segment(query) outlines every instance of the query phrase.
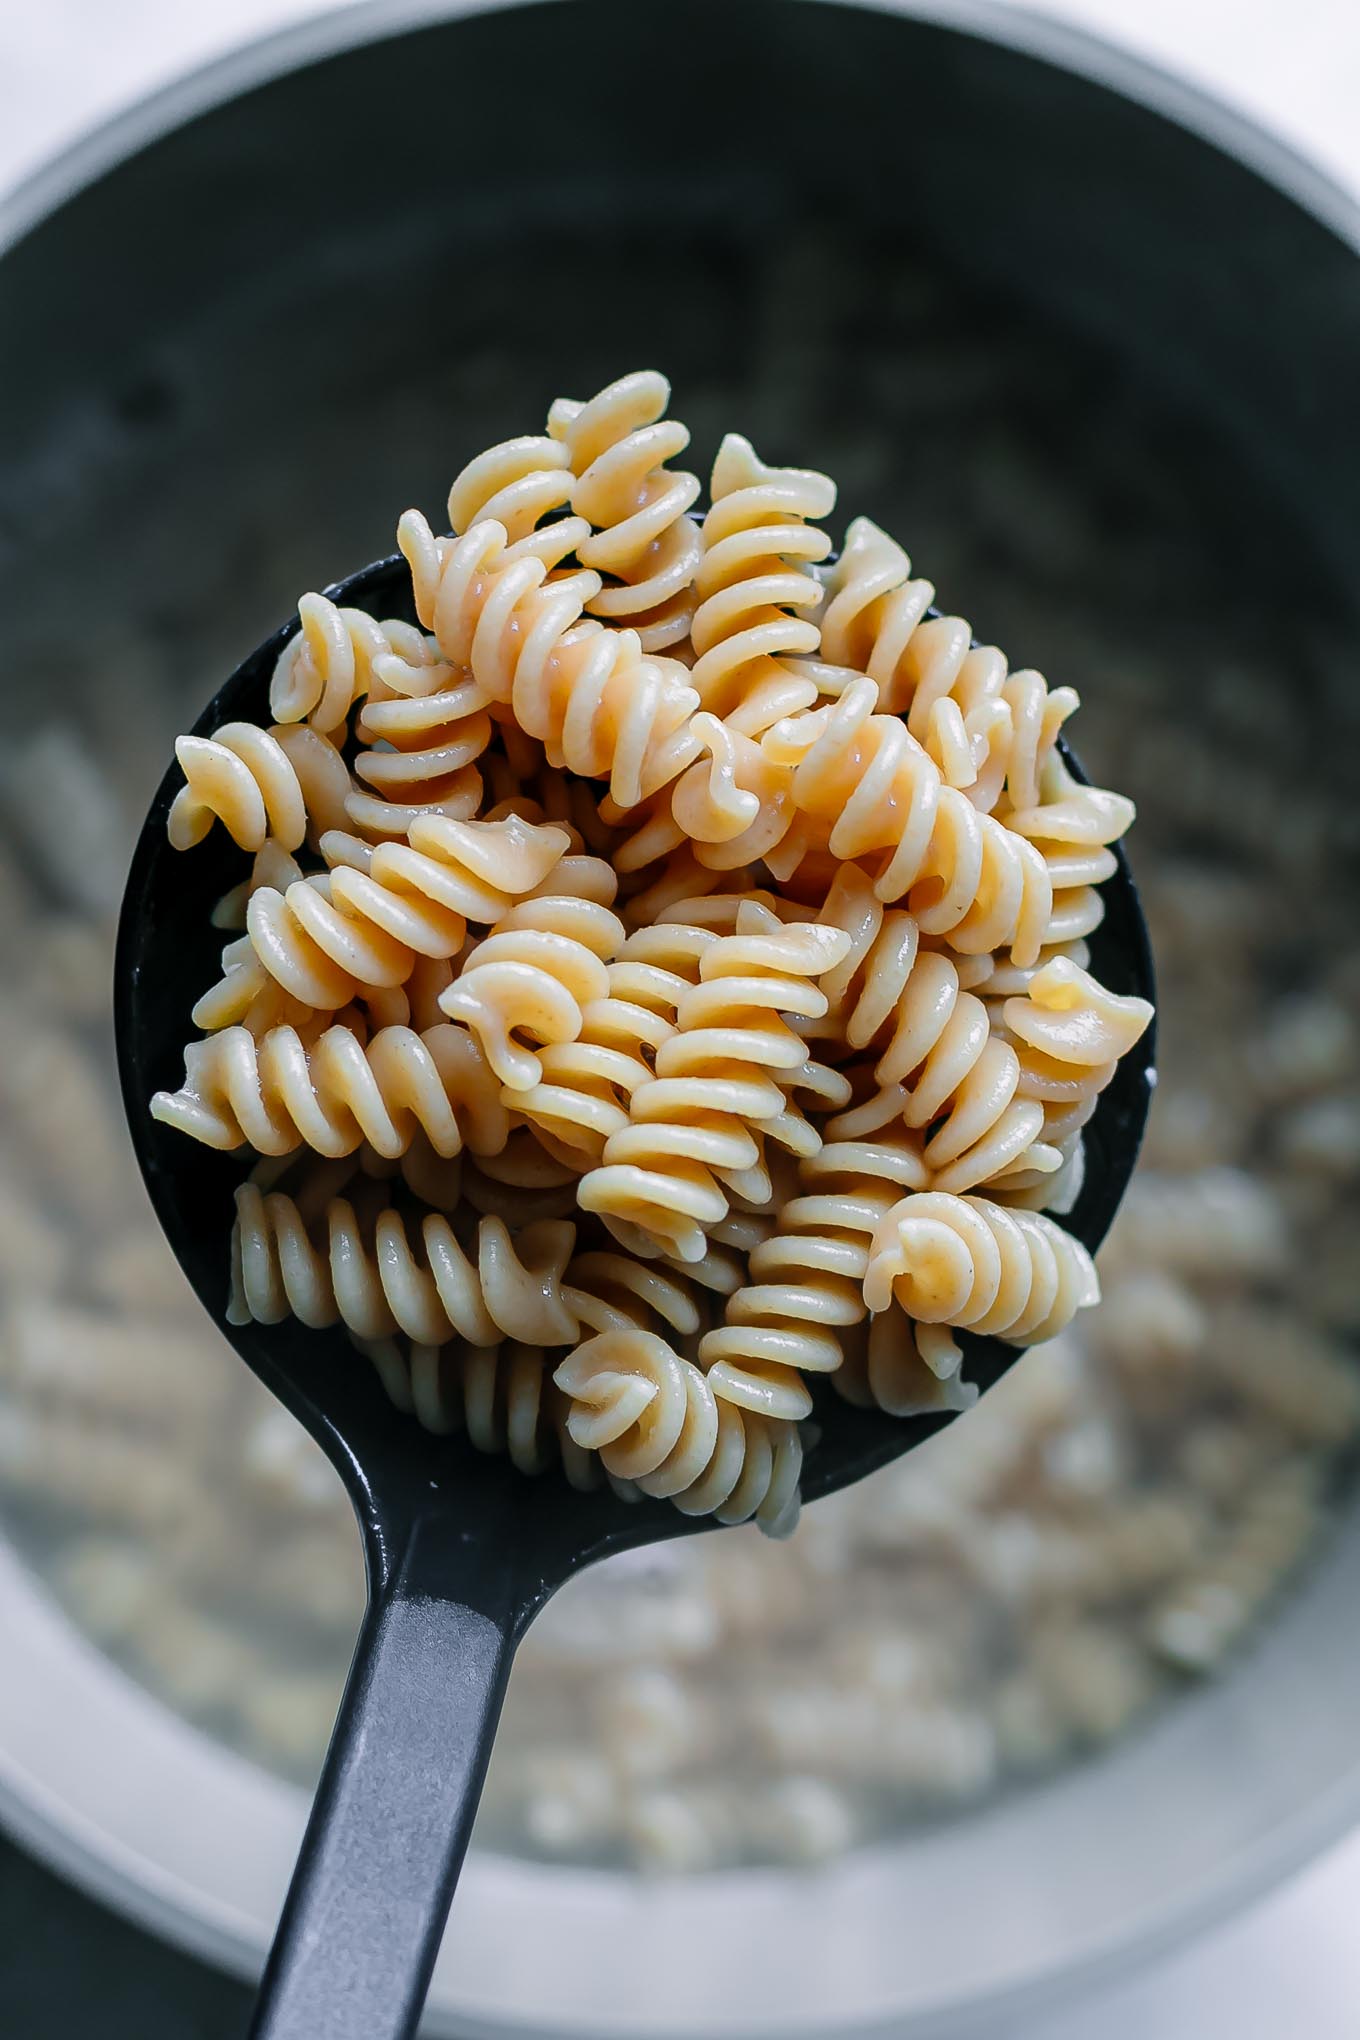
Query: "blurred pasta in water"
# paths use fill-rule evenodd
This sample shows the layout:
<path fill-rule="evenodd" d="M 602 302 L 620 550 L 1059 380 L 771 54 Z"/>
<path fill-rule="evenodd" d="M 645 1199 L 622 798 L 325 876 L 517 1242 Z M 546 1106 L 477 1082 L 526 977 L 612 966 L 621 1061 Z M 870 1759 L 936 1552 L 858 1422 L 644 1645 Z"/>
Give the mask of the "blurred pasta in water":
<path fill-rule="evenodd" d="M 569 1478 L 781 1533 L 792 1525 L 815 1383 L 900 1416 L 967 1409 L 966 1336 L 1029 1343 L 1055 1334 L 1099 1293 L 1089 1255 L 1043 1209 L 1069 1210 L 1080 1188 L 1084 1125 L 1152 1010 L 1102 987 L 1085 965 L 1131 802 L 1074 781 L 1056 743 L 1077 696 L 977 645 L 881 527 L 857 517 L 832 565 L 827 476 L 767 463 L 739 433 L 721 440 L 702 516 L 697 478 L 670 465 L 690 443 L 662 376 L 646 370 L 550 409 L 546 433 L 507 439 L 466 463 L 448 495 L 449 537 L 413 509 L 399 522 L 414 617 L 383 620 L 308 594 L 269 687 L 269 725 L 237 722 L 181 740 L 170 840 L 188 850 L 219 822 L 252 863 L 208 917 L 230 932 L 220 980 L 197 1002 L 182 1086 L 154 1099 L 156 1117 L 210 1146 L 255 1156 L 231 1233 L 229 1318 L 345 1328 L 403 1410 L 535 1474 L 558 1462 Z"/>

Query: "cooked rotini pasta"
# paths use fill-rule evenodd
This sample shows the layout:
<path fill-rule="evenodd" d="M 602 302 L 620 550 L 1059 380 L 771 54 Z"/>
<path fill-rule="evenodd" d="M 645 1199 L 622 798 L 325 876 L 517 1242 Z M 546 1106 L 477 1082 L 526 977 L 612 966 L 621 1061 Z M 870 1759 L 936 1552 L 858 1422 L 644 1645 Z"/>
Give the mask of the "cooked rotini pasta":
<path fill-rule="evenodd" d="M 572 1404 L 551 1378 L 551 1355 L 539 1347 L 512 1341 L 499 1345 L 475 1346 L 456 1340 L 440 1346 L 403 1345 L 399 1340 L 355 1341 L 373 1362 L 389 1395 L 427 1430 L 439 1435 L 464 1434 L 475 1450 L 490 1455 L 505 1455 L 519 1472 L 532 1476 L 542 1473 L 558 1458 L 570 1484 L 585 1491 L 601 1483 L 599 1460 L 576 1444 L 566 1426 Z"/>
<path fill-rule="evenodd" d="M 232 1246 L 232 1286 L 228 1322 L 276 1322 L 289 1315 L 316 1329 L 342 1322 L 355 1336 L 368 1341 L 401 1333 L 417 1343 L 437 1346 L 454 1337 L 485 1347 L 508 1337 L 544 1347 L 568 1345 L 577 1337 L 577 1323 L 561 1288 L 576 1239 L 570 1221 L 540 1221 L 513 1238 L 504 1220 L 482 1217 L 468 1253 L 445 1215 L 429 1212 L 416 1230 L 386 1198 L 380 1184 L 359 1205 L 345 1197 L 334 1197 L 310 1226 L 297 1200 L 247 1183 L 239 1188 Z"/>
<path fill-rule="evenodd" d="M 250 866 L 211 912 L 228 939 L 219 980 L 196 1002 L 182 1085 L 153 1099 L 154 1117 L 208 1145 L 249 1157 L 231 1242 L 230 1319 L 345 1330 L 405 1412 L 533 1474 L 559 1463 L 574 1484 L 670 1498 L 682 1511 L 785 1530 L 795 1515 L 804 1422 L 828 1381 L 846 1400 L 900 1416 L 958 1413 L 976 1396 L 961 1372 L 965 1332 L 1027 1344 L 1058 1330 L 1096 1291 L 1086 1253 L 1044 1212 L 1070 1210 L 1081 1188 L 1086 1122 L 1151 1012 L 1092 978 L 1086 946 L 1132 805 L 1074 779 L 1057 739 L 1077 699 L 930 610 L 933 592 L 892 536 L 861 516 L 829 565 L 834 484 L 812 470 L 768 465 L 738 433 L 721 440 L 703 519 L 664 377 L 644 370 L 550 409 L 546 434 L 507 439 L 467 462 L 449 489 L 447 537 L 411 510 L 397 530 L 418 621 L 382 620 L 310 593 L 272 674 L 269 728 L 238 721 L 176 747 L 186 781 L 169 810 L 170 841 L 188 850 L 219 820 Z"/>
<path fill-rule="evenodd" d="M 843 1336 L 844 1360 L 832 1377 L 832 1386 L 847 1402 L 859 1407 L 875 1407 L 897 1417 L 963 1413 L 978 1400 L 978 1389 L 957 1371 L 941 1377 L 921 1356 L 917 1326 L 895 1305 L 874 1315 Z"/>
<path fill-rule="evenodd" d="M 338 1009 L 362 990 L 402 985 L 414 969 L 416 956 L 443 960 L 461 951 L 469 921 L 495 921 L 510 901 L 538 886 L 567 848 L 567 834 L 550 826 L 537 828 L 514 817 L 492 822 L 462 822 L 422 814 L 410 824 L 407 843 L 379 844 L 364 869 L 340 863 L 328 875 L 295 882 L 283 893 L 259 887 L 247 902 L 247 931 L 258 963 L 284 990 L 316 1009 Z"/>
<path fill-rule="evenodd" d="M 875 893 L 887 903 L 905 898 L 923 934 L 945 936 L 962 955 L 981 955 L 1006 946 L 1019 963 L 1034 959 L 1043 943 L 1067 938 L 1052 931 L 1053 892 L 1047 865 L 1034 844 L 990 815 L 980 813 L 959 791 L 943 783 L 937 766 L 898 718 L 876 712 L 877 691 L 872 681 L 856 680 L 830 706 L 779 722 L 763 741 L 775 761 L 793 765 L 792 797 L 801 810 L 830 825 L 829 846 L 834 857 L 875 861 Z"/>
<path fill-rule="evenodd" d="M 864 1283 L 872 1238 L 905 1189 L 923 1189 L 929 1180 L 918 1137 L 899 1127 L 892 1138 L 879 1142 L 831 1140 L 800 1164 L 801 1192 L 783 1202 L 767 1234 L 749 1246 L 749 1275 L 754 1279 L 726 1299 L 723 1325 L 705 1334 L 698 1353 L 717 1394 L 752 1410 L 795 1420 L 810 1413 L 813 1401 L 803 1376 L 835 1373 L 843 1362 L 843 1331 L 865 1317 Z"/>
<path fill-rule="evenodd" d="M 399 541 L 412 569 L 418 607 L 450 661 L 469 670 L 492 700 L 509 705 L 522 730 L 545 743 L 551 763 L 587 777 L 608 779 L 612 796 L 625 809 L 669 783 L 696 755 L 688 722 L 698 702 L 685 668 L 676 662 L 643 655 L 637 634 L 582 620 L 582 611 L 601 586 L 599 576 L 582 570 L 553 577 L 542 555 L 509 550 L 505 526 L 486 519 L 455 541 L 438 542 L 419 513 L 407 512 L 399 527 Z"/>
<path fill-rule="evenodd" d="M 243 1027 L 228 1027 L 186 1047 L 184 1080 L 179 1091 L 154 1095 L 152 1116 L 209 1146 L 229 1150 L 247 1145 L 260 1155 L 288 1155 L 301 1144 L 329 1157 L 352 1153 L 366 1142 L 381 1155 L 400 1156 L 420 1130 L 438 1154 L 451 1157 L 467 1145 L 475 1154 L 494 1155 L 504 1147 L 510 1129 L 499 1082 L 475 1037 L 445 1022 L 418 1034 L 407 1027 L 382 1028 L 365 1043 L 350 1027 L 331 1025 L 307 1042 L 291 1027 L 279 1026 L 258 1039 Z"/>
<path fill-rule="evenodd" d="M 567 454 L 573 479 L 570 506 L 592 529 L 574 548 L 580 562 L 607 579 L 587 605 L 592 615 L 634 627 L 644 652 L 660 651 L 687 640 L 695 607 L 694 580 L 702 548 L 699 530 L 687 514 L 701 492 L 698 477 L 665 466 L 689 445 L 689 429 L 664 415 L 670 400 L 669 382 L 653 370 L 625 375 L 584 403 L 558 398 L 549 412 L 549 432 Z"/>
<path fill-rule="evenodd" d="M 1081 1243 L 1040 1213 L 1005 1209 L 988 1199 L 929 1192 L 908 1196 L 886 1213 L 873 1237 L 863 1286 L 869 1309 L 882 1312 L 894 1299 L 916 1326 L 920 1355 L 941 1376 L 957 1371 L 962 1352 L 950 1334 L 952 1327 L 1024 1346 L 1053 1336 L 1080 1310 L 1099 1301 L 1099 1285 L 1091 1258 Z"/>
<path fill-rule="evenodd" d="M 790 655 L 815 653 L 821 644 L 818 625 L 798 612 L 817 609 L 823 596 L 819 582 L 804 566 L 824 559 L 830 550 L 830 540 L 815 524 L 835 507 L 835 486 L 825 476 L 809 471 L 767 466 L 744 437 L 729 433 L 721 445 L 711 476 L 712 505 L 702 525 L 702 552 L 696 579 L 699 602 L 690 632 L 696 657 L 691 676 L 702 706 L 745 735 L 758 736 L 772 724 L 812 704 L 818 688 L 786 664 Z"/>
<path fill-rule="evenodd" d="M 440 997 L 441 1010 L 473 1031 L 486 1057 L 509 1094 L 531 1091 L 545 1082 L 543 1062 L 519 1037 L 544 1045 L 576 1042 L 582 1031 L 586 1005 L 609 998 L 608 962 L 622 946 L 626 934 L 620 919 L 598 900 L 573 894 L 531 897 L 505 914 L 473 952 L 458 979 Z"/>
<path fill-rule="evenodd" d="M 240 848 L 257 853 L 270 838 L 286 851 L 299 850 L 308 834 L 346 825 L 346 802 L 352 787 L 350 772 L 335 747 L 310 728 L 279 725 L 267 730 L 243 721 L 220 725 L 211 738 L 186 735 L 176 739 L 176 757 L 187 781 L 170 806 L 168 836 L 176 849 L 190 849 L 205 837 L 217 819 Z"/>
<path fill-rule="evenodd" d="M 754 1518 L 771 1534 L 786 1534 L 794 1519 L 802 1451 L 797 1425 L 756 1415 L 720 1403 L 701 1371 L 656 1335 L 632 1330 L 601 1333 L 577 1348 L 555 1370 L 554 1380 L 572 1399 L 568 1427 L 577 1444 L 599 1455 L 608 1473 L 648 1494 L 669 1499 L 686 1514 L 711 1514 L 725 1524 Z"/>
<path fill-rule="evenodd" d="M 582 1179 L 581 1207 L 601 1213 L 620 1237 L 636 1246 L 640 1237 L 693 1262 L 704 1254 L 706 1229 L 725 1217 L 732 1193 L 764 1200 L 772 1194 L 754 1129 L 797 1151 L 814 1152 L 819 1138 L 788 1097 L 788 1084 L 807 1062 L 806 1047 L 782 1014 L 819 1015 L 827 1003 L 814 981 L 843 955 L 848 939 L 839 931 L 804 922 L 787 927 L 752 903 L 739 913 L 735 933 L 715 940 L 700 959 L 700 981 L 680 999 L 675 1030 L 656 1052 L 656 1076 L 631 1094 L 628 1126 L 608 1138 L 601 1166 Z"/>
<path fill-rule="evenodd" d="M 522 554 L 541 546 L 553 565 L 589 535 L 584 522 L 578 520 L 565 527 L 560 517 L 551 531 L 535 538 L 541 520 L 555 516 L 568 505 L 574 481 L 568 451 L 551 437 L 524 435 L 499 443 L 475 457 L 461 471 L 451 486 L 447 507 L 451 533 L 461 534 L 477 523 L 490 518 L 504 526 L 510 545 Z"/>
<path fill-rule="evenodd" d="M 441 803 L 459 805 L 466 790 L 480 782 L 474 768 L 491 742 L 493 726 L 481 688 L 443 662 L 414 668 L 390 656 L 375 663 L 390 680 L 382 699 L 368 698 L 356 721 L 357 734 L 364 746 L 355 758 L 355 774 L 371 792 L 410 814 L 441 811 Z M 431 684 L 417 688 L 406 683 L 428 680 Z"/>
<path fill-rule="evenodd" d="M 1029 1168 L 1045 1166 L 1032 1151 L 1045 1128 L 1045 1110 L 1034 1097 L 1019 1097 L 1021 1070 L 1017 1050 L 993 1034 L 985 1002 L 961 988 L 957 968 L 949 957 L 929 950 L 917 954 L 891 1020 L 891 1035 L 873 1067 L 874 1092 L 827 1125 L 831 1138 L 862 1138 L 900 1120 L 906 1127 L 924 1131 L 922 1159 L 936 1188 L 960 1192 L 999 1176 L 1025 1156 Z"/>
<path fill-rule="evenodd" d="M 281 652 L 270 684 L 270 708 L 276 724 L 306 722 L 321 735 L 340 735 L 355 704 L 366 697 L 380 697 L 385 690 L 374 669 L 377 662 L 390 654 L 419 664 L 427 658 L 424 636 L 412 625 L 395 619 L 380 623 L 359 609 L 339 607 L 325 595 L 309 592 L 298 603 L 299 630 Z"/>

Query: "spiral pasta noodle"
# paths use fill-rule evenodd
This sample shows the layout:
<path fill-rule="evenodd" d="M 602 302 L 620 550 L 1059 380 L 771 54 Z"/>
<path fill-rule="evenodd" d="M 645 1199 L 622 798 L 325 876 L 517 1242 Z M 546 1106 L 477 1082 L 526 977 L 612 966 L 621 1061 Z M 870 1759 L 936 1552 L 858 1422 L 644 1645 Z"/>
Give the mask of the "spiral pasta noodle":
<path fill-rule="evenodd" d="M 248 1145 L 260 1155 L 288 1155 L 301 1145 L 327 1156 L 349 1155 L 366 1142 L 382 1155 L 400 1156 L 420 1130 L 438 1155 L 453 1156 L 466 1144 L 476 1153 L 495 1154 L 505 1145 L 509 1124 L 497 1080 L 474 1037 L 444 1022 L 419 1034 L 406 1027 L 383 1028 L 365 1043 L 352 1028 L 335 1024 L 307 1041 L 291 1026 L 278 1026 L 257 1039 L 246 1027 L 228 1027 L 186 1047 L 184 1079 L 179 1091 L 156 1093 L 151 1106 L 152 1116 L 211 1147 L 228 1150 Z"/>
<path fill-rule="evenodd" d="M 218 820 L 241 849 L 258 853 L 269 839 L 287 852 L 300 849 L 309 832 L 344 826 L 352 783 L 348 769 L 336 748 L 307 726 L 261 728 L 247 722 L 222 724 L 210 738 L 186 735 L 176 738 L 175 755 L 187 781 L 170 806 L 167 828 L 170 843 L 181 851 L 199 843 Z"/>
<path fill-rule="evenodd" d="M 771 1230 L 749 1246 L 750 1282 L 726 1300 L 723 1325 L 705 1334 L 698 1353 L 717 1394 L 744 1407 L 791 1420 L 808 1415 L 813 1404 L 803 1375 L 835 1374 L 844 1359 L 844 1331 L 866 1315 L 863 1288 L 872 1238 L 887 1213 L 899 1202 L 903 1188 L 923 1189 L 930 1179 L 921 1155 L 920 1139 L 899 1127 L 881 1141 L 829 1140 L 800 1164 L 801 1193 L 782 1203 Z"/>
<path fill-rule="evenodd" d="M 963 955 L 988 953 L 1007 946 L 1017 961 L 1032 960 L 1045 941 L 1066 939 L 1052 931 L 1053 883 L 1042 855 L 1026 837 L 976 808 L 957 790 L 943 784 L 938 768 L 900 720 L 876 711 L 877 692 L 872 681 L 859 680 L 828 707 L 779 723 L 764 742 L 777 761 L 793 765 L 793 800 L 804 811 L 830 824 L 829 847 L 834 857 L 876 861 L 875 892 L 886 903 L 905 898 L 923 934 L 944 936 Z"/>
<path fill-rule="evenodd" d="M 508 1093 L 528 1092 L 545 1082 L 543 1062 L 519 1036 L 541 1045 L 572 1043 L 582 1034 L 584 1006 L 609 997 L 608 959 L 622 946 L 625 932 L 617 916 L 595 900 L 569 896 L 532 898 L 505 914 L 475 951 L 458 979 L 439 999 L 443 1012 L 471 1029 Z"/>
<path fill-rule="evenodd" d="M 550 407 L 546 431 L 507 439 L 466 461 L 449 488 L 447 534 L 410 510 L 397 527 L 415 622 L 305 594 L 270 681 L 268 726 L 239 721 L 181 739 L 167 836 L 187 852 L 219 826 L 243 856 L 238 880 L 210 913 L 224 935 L 220 976 L 195 1002 L 182 1082 L 151 1101 L 158 1122 L 244 1161 L 230 1252 L 230 1321 L 298 1324 L 359 1348 L 399 1409 L 517 1468 L 782 1533 L 796 1518 L 801 1463 L 828 1395 L 901 1417 L 949 1417 L 972 1403 L 963 1350 L 973 1335 L 1027 1344 L 1057 1331 L 1097 1294 L 1089 1255 L 1055 1220 L 1081 1193 L 1087 1122 L 1152 1010 L 1099 984 L 1087 945 L 1133 804 L 1075 779 L 1058 738 L 1078 699 L 932 610 L 933 591 L 888 531 L 857 516 L 835 561 L 823 526 L 837 493 L 825 475 L 766 463 L 737 432 L 722 438 L 703 511 L 665 377 L 646 369 Z"/>
<path fill-rule="evenodd" d="M 457 1340 L 441 1346 L 402 1345 L 399 1340 L 354 1341 L 373 1362 L 391 1399 L 435 1435 L 463 1435 L 478 1453 L 505 1457 L 522 1474 L 536 1477 L 558 1461 L 570 1485 L 585 1492 L 600 1485 L 603 1477 L 597 1458 L 577 1445 L 567 1429 L 571 1403 L 551 1378 L 552 1355 L 539 1348 L 510 1340 L 498 1346 L 474 1347 Z"/>
<path fill-rule="evenodd" d="M 789 1103 L 786 1084 L 807 1062 L 806 1047 L 781 1016 L 785 1013 L 821 1014 L 827 1004 L 814 979 L 840 959 L 847 939 L 837 931 L 806 923 L 787 927 L 750 905 L 731 936 L 719 937 L 700 959 L 700 981 L 680 999 L 675 1030 L 656 1052 L 656 1076 L 632 1092 L 628 1126 L 609 1137 L 601 1165 L 582 1180 L 581 1208 L 599 1212 L 625 1240 L 647 1239 L 691 1262 L 704 1255 L 705 1229 L 724 1219 L 732 1193 L 769 1196 L 756 1127 L 785 1144 L 799 1145 L 807 1123 Z"/>
<path fill-rule="evenodd" d="M 619 807 L 630 808 L 675 777 L 695 756 L 688 724 L 697 699 L 682 665 L 643 655 L 637 634 L 581 621 L 583 609 L 600 589 L 599 576 L 582 570 L 553 578 L 541 554 L 512 554 L 503 525 L 489 519 L 473 525 L 464 536 L 442 547 L 418 513 L 408 511 L 399 525 L 399 541 L 412 569 L 418 604 L 451 662 L 466 667 L 492 700 L 509 705 L 520 728 L 546 744 L 550 762 L 586 777 L 607 778 Z"/>
<path fill-rule="evenodd" d="M 772 1534 L 786 1534 L 795 1513 L 802 1449 L 796 1425 L 755 1415 L 720 1403 L 701 1371 L 654 1333 L 619 1331 L 600 1334 L 580 1346 L 557 1367 L 553 1379 L 571 1397 L 570 1434 L 580 1446 L 597 1454 L 612 1477 L 634 1484 L 642 1493 L 669 1499 L 684 1513 L 712 1515 L 725 1524 L 754 1518 Z"/>
<path fill-rule="evenodd" d="M 376 670 L 384 657 L 420 661 L 426 657 L 423 635 L 411 624 L 392 619 L 379 623 L 362 610 L 339 606 L 323 594 L 307 593 L 298 603 L 299 629 L 282 650 L 270 682 L 270 708 L 276 724 L 308 723 L 318 734 L 334 737 L 340 734 L 355 705 L 365 697 L 381 697 L 384 688 Z"/>
<path fill-rule="evenodd" d="M 294 882 L 282 894 L 265 885 L 252 893 L 247 906 L 247 933 L 260 966 L 286 990 L 316 1009 L 334 1009 L 347 1003 L 362 988 L 399 986 L 409 977 L 418 955 L 437 960 L 456 955 L 465 941 L 469 920 L 494 921 L 512 899 L 536 886 L 566 849 L 566 834 L 549 826 L 536 829 L 514 817 L 495 822 L 458 822 L 442 816 L 419 816 L 410 825 L 407 843 L 380 844 L 372 852 L 365 869 L 341 863 L 327 875 Z"/>
<path fill-rule="evenodd" d="M 957 1371 L 962 1352 L 949 1334 L 954 1327 L 1022 1346 L 1055 1336 L 1079 1310 L 1099 1301 L 1099 1285 L 1092 1260 L 1082 1244 L 1041 1213 L 1006 1209 L 988 1199 L 927 1192 L 906 1197 L 884 1216 L 872 1240 L 863 1289 L 869 1309 L 882 1312 L 894 1299 L 914 1324 L 921 1357 L 941 1376 Z"/>
<path fill-rule="evenodd" d="M 698 530 L 688 513 L 701 491 L 698 477 L 666 466 L 690 444 L 688 428 L 664 415 L 670 400 L 670 383 L 656 371 L 639 371 L 622 377 L 585 402 L 558 399 L 549 412 L 549 433 L 567 455 L 573 480 L 569 501 L 574 514 L 588 523 L 592 532 L 575 546 L 581 564 L 610 578 L 587 605 L 593 615 L 634 627 L 644 652 L 661 651 L 688 638 L 695 605 L 693 586 L 702 548 Z"/>

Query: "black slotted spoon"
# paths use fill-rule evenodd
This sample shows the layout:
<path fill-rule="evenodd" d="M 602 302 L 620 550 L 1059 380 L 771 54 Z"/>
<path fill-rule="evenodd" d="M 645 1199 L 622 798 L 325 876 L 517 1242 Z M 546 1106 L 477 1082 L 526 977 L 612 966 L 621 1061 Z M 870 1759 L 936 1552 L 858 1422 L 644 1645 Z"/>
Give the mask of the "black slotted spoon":
<path fill-rule="evenodd" d="M 239 880 L 241 854 L 220 828 L 186 858 L 167 844 L 166 815 L 183 777 L 172 765 L 151 803 L 129 870 L 116 951 L 114 1013 L 121 1086 L 133 1144 L 161 1225 L 201 1301 L 250 1368 L 319 1442 L 343 1478 L 362 1529 L 369 1603 L 322 1775 L 267 1965 L 251 2031 L 257 2040 L 404 2040 L 415 2031 L 479 1799 L 514 1651 L 531 1618 L 573 1573 L 612 1553 L 713 1527 L 656 1500 L 626 1505 L 608 1489 L 582 1495 L 553 1473 L 531 1480 L 459 1439 L 435 1438 L 397 1410 L 340 1331 L 225 1323 L 228 1245 L 240 1161 L 197 1145 L 150 1118 L 151 1094 L 179 1085 L 191 1004 L 217 974 L 222 935 L 209 924 L 210 904 Z M 1094 1252 L 1107 1232 L 1133 1172 L 1155 1079 L 1155 1023 L 1119 1066 L 1086 1130 L 1086 1182 L 1065 1226 Z M 822 1435 L 804 1463 L 802 1495 L 812 1502 L 878 1469 L 951 1421 L 948 1412 L 901 1420 L 826 1397 L 817 1410 Z M 1117 871 L 1103 889 L 1105 919 L 1091 939 L 1093 969 L 1112 990 L 1153 999 L 1153 969 L 1146 927 L 1125 853 L 1116 845 Z M 267 690 L 278 654 L 298 626 L 290 620 L 240 666 L 193 726 L 203 736 L 230 720 L 270 721 Z M 393 555 L 325 591 L 335 602 L 414 620 L 407 563 Z M 964 1335 L 967 1373 L 985 1390 L 1017 1356 L 1014 1348 Z"/>

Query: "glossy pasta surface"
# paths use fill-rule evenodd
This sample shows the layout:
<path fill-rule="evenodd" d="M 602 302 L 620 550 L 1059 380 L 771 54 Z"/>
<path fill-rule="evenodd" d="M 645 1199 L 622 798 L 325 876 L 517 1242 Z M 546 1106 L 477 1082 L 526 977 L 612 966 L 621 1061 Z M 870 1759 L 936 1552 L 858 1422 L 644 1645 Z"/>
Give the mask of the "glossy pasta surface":
<path fill-rule="evenodd" d="M 668 466 L 691 440 L 651 369 L 551 407 L 547 427 L 473 455 L 451 485 L 448 537 L 410 510 L 398 526 L 418 627 L 306 595 L 271 682 L 271 729 L 238 722 L 181 742 L 170 842 L 188 851 L 218 824 L 254 862 L 215 919 L 243 932 L 223 950 L 223 978 L 197 1002 L 182 1086 L 153 1100 L 154 1115 L 191 1138 L 257 1157 L 239 1193 L 231 1249 L 231 1319 L 343 1327 L 404 1409 L 536 1473 L 549 1465 L 777 1534 L 791 1528 L 816 1381 L 896 1414 L 968 1406 L 963 1334 L 1029 1344 L 1052 1336 L 1100 1295 L 1091 1258 L 1041 1207 L 1070 1207 L 1086 1119 L 1152 1012 L 1090 976 L 1085 946 L 1132 802 L 1071 779 L 1055 743 L 1077 700 L 937 615 L 897 541 L 860 516 L 829 566 L 836 484 L 816 470 L 771 464 L 737 431 L 722 437 L 701 517 L 698 479 Z M 608 1270 L 603 1289 L 569 1281 L 568 1267 Z"/>

